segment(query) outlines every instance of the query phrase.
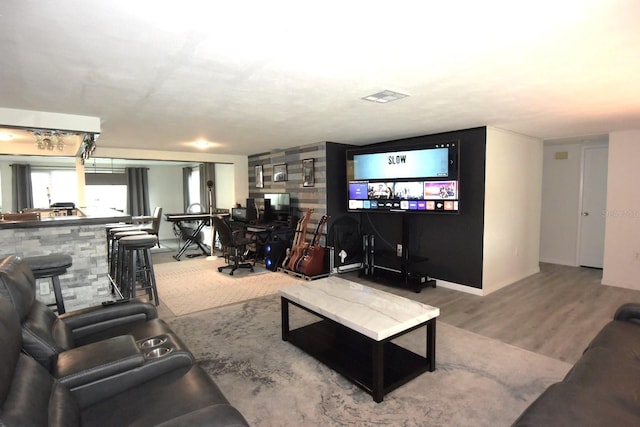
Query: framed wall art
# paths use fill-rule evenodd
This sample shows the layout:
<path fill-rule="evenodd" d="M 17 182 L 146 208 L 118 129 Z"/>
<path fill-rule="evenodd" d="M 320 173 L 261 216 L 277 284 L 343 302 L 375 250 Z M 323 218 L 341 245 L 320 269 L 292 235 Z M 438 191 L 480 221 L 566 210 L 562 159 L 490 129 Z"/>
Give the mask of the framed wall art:
<path fill-rule="evenodd" d="M 275 182 L 286 181 L 288 180 L 287 171 L 287 165 L 285 164 L 278 164 L 273 166 L 273 181 Z"/>
<path fill-rule="evenodd" d="M 258 165 L 256 166 L 255 167 L 255 184 L 256 188 L 263 188 L 264 186 L 263 171 L 263 167 L 262 165 Z"/>
<path fill-rule="evenodd" d="M 314 159 L 302 159 L 303 182 L 303 187 L 312 187 L 315 185 L 314 168 Z"/>

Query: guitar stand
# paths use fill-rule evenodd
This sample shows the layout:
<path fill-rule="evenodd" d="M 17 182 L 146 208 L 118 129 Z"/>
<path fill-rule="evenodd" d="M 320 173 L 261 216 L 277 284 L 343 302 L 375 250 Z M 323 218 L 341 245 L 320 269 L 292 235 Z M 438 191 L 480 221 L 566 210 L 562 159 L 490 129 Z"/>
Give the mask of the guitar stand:
<path fill-rule="evenodd" d="M 284 267 L 278 267 L 277 271 L 287 274 L 291 276 L 309 281 L 327 277 L 333 272 L 335 268 L 333 260 L 334 254 L 334 247 L 330 246 L 327 246 L 329 266 L 328 271 L 316 276 L 308 276 L 302 273 L 297 272 L 288 269 Z"/>

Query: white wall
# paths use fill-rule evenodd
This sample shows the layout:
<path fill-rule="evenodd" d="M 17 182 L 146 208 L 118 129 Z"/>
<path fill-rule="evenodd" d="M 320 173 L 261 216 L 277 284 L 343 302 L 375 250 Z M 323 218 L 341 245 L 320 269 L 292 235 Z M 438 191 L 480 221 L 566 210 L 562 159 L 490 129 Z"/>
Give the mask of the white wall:
<path fill-rule="evenodd" d="M 542 193 L 540 262 L 577 266 L 577 242 L 579 218 L 580 188 L 583 143 L 572 143 L 570 144 L 545 144 L 544 151 Z M 567 159 L 555 159 L 556 153 L 567 153 Z"/>
<path fill-rule="evenodd" d="M 486 175 L 485 184 L 485 208 L 483 276 L 483 296 L 539 271 L 540 231 L 540 218 L 542 190 L 542 176 L 543 144 L 542 140 L 494 128 L 487 127 Z"/>
<path fill-rule="evenodd" d="M 640 130 L 613 132 L 609 135 L 609 147 L 605 246 L 604 263 L 602 284 L 640 290 L 640 199 L 638 191 L 638 183 L 640 183 Z"/>
<path fill-rule="evenodd" d="M 216 204 L 217 208 L 230 209 L 235 206 L 235 203 L 240 203 L 244 206 L 245 205 L 244 201 L 236 200 L 236 193 L 232 190 L 235 186 L 235 175 L 234 173 L 235 165 L 231 164 L 225 164 L 217 163 L 215 169 L 215 186 Z M 249 196 L 247 194 L 242 200 L 246 199 Z"/>

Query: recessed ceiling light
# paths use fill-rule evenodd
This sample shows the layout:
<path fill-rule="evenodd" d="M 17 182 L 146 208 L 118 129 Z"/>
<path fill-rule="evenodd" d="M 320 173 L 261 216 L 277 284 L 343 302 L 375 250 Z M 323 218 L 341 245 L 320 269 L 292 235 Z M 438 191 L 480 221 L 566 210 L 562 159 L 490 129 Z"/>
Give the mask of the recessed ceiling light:
<path fill-rule="evenodd" d="M 218 145 L 217 143 L 202 139 L 198 140 L 189 143 L 199 149 L 206 149 L 215 147 Z"/>
<path fill-rule="evenodd" d="M 389 90 L 385 90 L 380 92 L 364 97 L 362 99 L 373 102 L 382 103 L 386 103 L 404 98 L 409 96 L 409 95 Z"/>

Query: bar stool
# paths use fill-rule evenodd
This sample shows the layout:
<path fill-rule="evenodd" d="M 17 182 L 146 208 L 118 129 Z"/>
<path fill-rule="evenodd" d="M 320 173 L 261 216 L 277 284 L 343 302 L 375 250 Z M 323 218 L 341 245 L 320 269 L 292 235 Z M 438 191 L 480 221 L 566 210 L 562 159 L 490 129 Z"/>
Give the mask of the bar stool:
<path fill-rule="evenodd" d="M 131 227 L 133 225 L 122 222 L 118 222 L 116 223 L 109 223 L 105 224 L 105 230 L 107 249 L 107 263 L 110 264 L 111 258 L 111 237 L 110 230 L 117 228 Z"/>
<path fill-rule="evenodd" d="M 119 256 L 122 262 L 122 274 L 121 278 L 123 286 L 121 288 L 123 295 L 131 299 L 136 297 L 138 289 L 145 291 L 149 296 L 149 300 L 155 300 L 156 307 L 159 303 L 159 297 L 157 291 L 156 283 L 151 254 L 151 250 L 157 243 L 157 236 L 148 235 L 134 235 L 121 237 L 118 242 L 118 246 Z M 140 277 L 140 288 L 136 286 Z"/>
<path fill-rule="evenodd" d="M 132 231 L 141 231 L 139 227 L 135 227 L 131 225 L 124 224 L 118 227 L 116 226 L 110 228 L 106 227 L 107 251 L 107 260 L 109 267 L 109 273 L 112 280 L 115 279 L 115 268 L 117 257 L 117 248 L 116 241 L 115 243 L 113 237 L 117 232 Z"/>
<path fill-rule="evenodd" d="M 27 257 L 22 258 L 30 267 L 36 279 L 45 278 L 51 278 L 56 303 L 48 306 L 55 306 L 58 316 L 66 312 L 60 285 L 59 276 L 66 273 L 67 269 L 72 266 L 72 256 L 64 254 L 51 254 L 46 255 Z"/>
<path fill-rule="evenodd" d="M 120 229 L 114 229 L 111 238 L 111 249 L 112 253 L 111 257 L 111 261 L 109 265 L 110 269 L 110 274 L 112 285 L 112 291 L 117 291 L 120 295 L 122 297 L 121 291 L 124 284 L 122 277 L 123 276 L 124 260 L 122 251 L 120 250 L 119 243 L 122 238 L 140 235 L 149 235 L 145 231 L 133 229 L 127 229 L 127 231 L 116 231 Z"/>

